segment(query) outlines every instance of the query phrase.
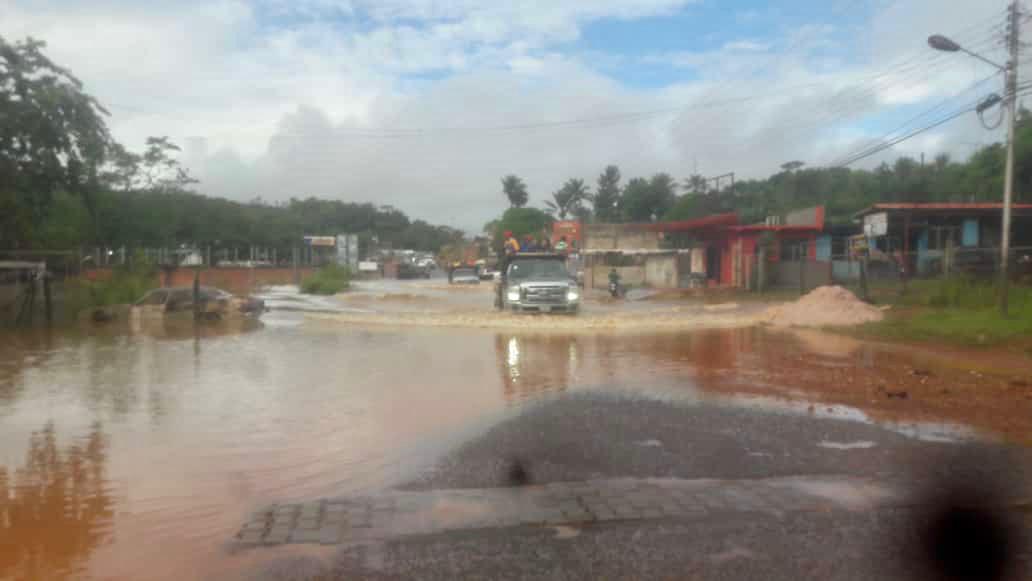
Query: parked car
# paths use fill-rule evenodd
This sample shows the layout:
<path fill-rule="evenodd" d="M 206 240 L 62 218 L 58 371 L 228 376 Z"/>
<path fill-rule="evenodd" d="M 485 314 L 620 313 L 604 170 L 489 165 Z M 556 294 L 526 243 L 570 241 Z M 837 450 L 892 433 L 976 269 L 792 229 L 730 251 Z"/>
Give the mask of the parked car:
<path fill-rule="evenodd" d="M 495 304 L 499 309 L 521 312 L 561 312 L 573 314 L 579 312 L 580 300 L 580 290 L 575 280 L 566 268 L 566 257 L 560 254 L 546 253 L 523 253 L 510 257 L 500 282 L 500 298 Z"/>
<path fill-rule="evenodd" d="M 215 320 L 233 317 L 259 317 L 265 310 L 264 300 L 251 297 L 238 297 L 220 289 L 209 287 L 199 287 L 200 311 L 205 318 Z M 131 306 L 131 311 L 142 317 L 161 317 L 179 313 L 187 314 L 194 311 L 193 287 L 156 288 L 147 293 Z"/>
<path fill-rule="evenodd" d="M 476 272 L 475 268 L 471 267 L 457 267 L 452 270 L 449 275 L 449 282 L 453 284 L 479 284 L 480 279 Z"/>
<path fill-rule="evenodd" d="M 429 268 L 410 262 L 401 262 L 398 267 L 398 279 L 430 278 L 431 274 L 431 270 Z"/>

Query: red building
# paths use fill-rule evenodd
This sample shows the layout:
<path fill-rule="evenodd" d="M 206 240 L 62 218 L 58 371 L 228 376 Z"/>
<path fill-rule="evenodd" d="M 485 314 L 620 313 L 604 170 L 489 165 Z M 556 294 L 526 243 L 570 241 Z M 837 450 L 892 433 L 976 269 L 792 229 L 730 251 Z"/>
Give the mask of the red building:
<path fill-rule="evenodd" d="M 570 247 L 574 249 L 582 247 L 582 225 L 580 221 L 564 220 L 556 220 L 552 225 L 551 243 L 553 247 L 564 237 Z"/>
<path fill-rule="evenodd" d="M 679 260 L 680 279 L 684 281 L 686 272 L 698 279 L 703 279 L 706 286 L 752 287 L 757 273 L 758 248 L 764 238 L 768 238 L 766 260 L 771 266 L 787 260 L 796 263 L 803 256 L 806 263 L 815 263 L 821 260 L 830 260 L 830 238 L 827 251 L 823 249 L 824 207 L 818 206 L 790 213 L 783 218 L 772 219 L 765 223 L 741 225 L 737 213 L 719 214 L 692 220 L 656 223 L 643 225 L 645 229 L 656 232 L 665 237 L 677 236 L 692 248 L 690 258 Z"/>

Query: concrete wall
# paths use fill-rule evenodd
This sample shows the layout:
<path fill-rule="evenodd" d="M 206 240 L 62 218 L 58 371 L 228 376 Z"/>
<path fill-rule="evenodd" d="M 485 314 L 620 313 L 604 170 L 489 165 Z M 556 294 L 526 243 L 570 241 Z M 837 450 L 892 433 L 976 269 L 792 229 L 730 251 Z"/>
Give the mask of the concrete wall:
<path fill-rule="evenodd" d="M 644 266 L 631 266 L 615 267 L 621 278 L 621 283 L 632 287 L 673 288 L 678 288 L 679 284 L 678 276 L 677 255 L 666 255 L 648 256 Z M 584 283 L 586 288 L 607 289 L 609 273 L 613 267 L 602 264 L 597 264 L 585 268 L 585 274 Z"/>
<path fill-rule="evenodd" d="M 644 286 L 645 280 L 645 267 L 639 266 L 629 266 L 627 267 L 616 267 L 616 271 L 620 275 L 622 284 L 634 287 L 640 287 Z M 590 281 L 588 276 L 585 277 L 585 286 L 589 288 L 602 289 L 608 289 L 608 275 L 612 268 L 604 265 L 596 265 L 585 270 L 590 270 L 591 274 Z"/>
<path fill-rule="evenodd" d="M 619 224 L 589 224 L 584 226 L 583 233 L 583 248 L 590 250 L 612 250 L 623 249 L 627 250 L 640 249 L 659 249 L 659 233 L 640 230 L 629 225 Z"/>
<path fill-rule="evenodd" d="M 676 288 L 679 286 L 678 275 L 677 256 L 673 254 L 669 255 L 665 255 L 651 256 L 646 259 L 645 270 L 645 280 L 648 285 L 655 288 Z"/>
<path fill-rule="evenodd" d="M 769 282 L 774 286 L 786 288 L 799 288 L 801 281 L 806 290 L 810 290 L 816 287 L 833 283 L 832 270 L 832 263 L 828 261 L 782 261 L 768 265 L 772 270 Z M 800 263 L 804 269 L 802 282 L 799 273 Z"/>
<path fill-rule="evenodd" d="M 247 294 L 263 285 L 282 285 L 295 283 L 295 270 L 290 268 L 208 268 L 200 270 L 200 281 L 202 285 L 216 287 L 237 294 Z M 193 268 L 180 268 L 170 272 L 160 271 L 154 282 L 155 286 L 189 286 L 193 284 L 194 272 Z M 111 277 L 111 269 L 92 269 L 83 271 L 82 278 L 89 280 L 105 280 Z M 311 267 L 299 267 L 296 272 L 297 277 L 302 280 L 313 273 L 315 269 Z"/>

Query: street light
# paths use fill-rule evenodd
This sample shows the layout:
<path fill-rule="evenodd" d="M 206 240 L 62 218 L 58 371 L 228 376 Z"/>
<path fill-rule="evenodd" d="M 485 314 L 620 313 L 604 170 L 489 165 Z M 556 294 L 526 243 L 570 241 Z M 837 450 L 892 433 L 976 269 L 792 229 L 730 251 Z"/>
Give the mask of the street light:
<path fill-rule="evenodd" d="M 1008 290 L 1009 280 L 1008 273 L 1014 173 L 1014 149 L 1015 109 L 1017 74 L 1018 23 L 1017 2 L 1012 2 L 1010 9 L 1009 27 L 1010 31 L 1008 38 L 1010 57 L 1006 66 L 1002 65 L 964 48 L 952 40 L 942 35 L 933 35 L 928 38 L 928 45 L 934 49 L 947 52 L 963 52 L 993 66 L 1006 74 L 1005 94 L 1003 101 L 1007 111 L 1008 124 L 1001 232 L 1001 245 L 1000 290 L 999 305 L 1002 315 L 1006 316 L 1008 311 Z M 1000 100 L 991 98 L 978 105 L 980 113 Z"/>
<path fill-rule="evenodd" d="M 947 37 L 940 35 L 933 35 L 928 38 L 929 46 L 934 49 L 946 52 L 963 52 L 992 66 L 1002 71 L 1006 71 L 1007 67 L 996 62 L 981 55 L 968 50 Z"/>
<path fill-rule="evenodd" d="M 956 43 L 950 39 L 942 35 L 933 35 L 928 38 L 928 43 L 933 49 L 949 52 L 954 52 L 959 51 L 961 47 Z"/>

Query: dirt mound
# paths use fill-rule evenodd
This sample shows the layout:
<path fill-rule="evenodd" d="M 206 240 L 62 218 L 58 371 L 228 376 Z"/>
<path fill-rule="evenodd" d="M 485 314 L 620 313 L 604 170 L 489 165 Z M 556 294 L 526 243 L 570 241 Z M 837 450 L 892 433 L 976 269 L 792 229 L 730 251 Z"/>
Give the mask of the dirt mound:
<path fill-rule="evenodd" d="M 821 286 L 794 302 L 770 308 L 765 313 L 764 320 L 769 324 L 780 327 L 795 326 L 809 327 L 854 325 L 881 320 L 885 315 L 880 309 L 860 301 L 851 291 L 839 286 Z"/>

